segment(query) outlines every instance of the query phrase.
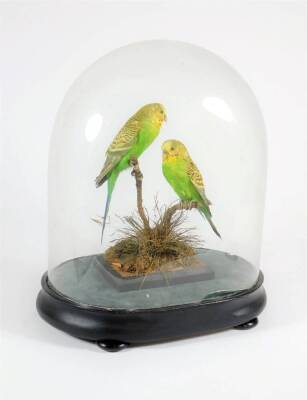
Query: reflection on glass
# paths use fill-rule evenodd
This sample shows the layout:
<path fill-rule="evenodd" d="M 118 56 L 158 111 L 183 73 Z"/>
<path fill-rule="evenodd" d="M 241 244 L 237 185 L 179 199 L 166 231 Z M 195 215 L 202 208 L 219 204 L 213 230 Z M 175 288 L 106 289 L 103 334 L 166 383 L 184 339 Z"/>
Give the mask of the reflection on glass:
<path fill-rule="evenodd" d="M 225 101 L 216 97 L 205 97 L 203 100 L 202 104 L 205 109 L 216 116 L 228 122 L 234 121 L 234 116 L 231 109 Z"/>
<path fill-rule="evenodd" d="M 90 142 L 94 141 L 95 139 L 98 135 L 101 129 L 103 120 L 101 114 L 97 113 L 91 116 L 88 121 L 85 128 L 85 136 L 87 141 Z"/>

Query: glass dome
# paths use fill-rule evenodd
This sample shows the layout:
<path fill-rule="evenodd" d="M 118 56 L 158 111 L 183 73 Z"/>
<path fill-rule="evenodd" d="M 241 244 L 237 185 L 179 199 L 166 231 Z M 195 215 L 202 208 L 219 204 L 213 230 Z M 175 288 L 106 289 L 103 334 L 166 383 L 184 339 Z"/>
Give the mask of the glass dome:
<path fill-rule="evenodd" d="M 231 297 L 253 288 L 258 278 L 265 189 L 266 159 L 265 129 L 263 119 L 254 95 L 249 87 L 236 71 L 220 58 L 207 50 L 193 45 L 170 41 L 148 41 L 133 44 L 120 48 L 101 58 L 80 75 L 66 94 L 57 116 L 50 145 L 49 166 L 49 285 L 60 294 L 77 303 L 110 309 L 148 309 L 200 302 L 210 302 Z M 109 213 L 104 213 L 109 192 Z"/>

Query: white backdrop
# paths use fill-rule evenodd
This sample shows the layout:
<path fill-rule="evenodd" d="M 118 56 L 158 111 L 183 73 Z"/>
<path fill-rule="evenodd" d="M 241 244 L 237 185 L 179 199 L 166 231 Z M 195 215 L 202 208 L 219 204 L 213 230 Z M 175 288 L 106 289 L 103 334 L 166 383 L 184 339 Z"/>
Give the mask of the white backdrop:
<path fill-rule="evenodd" d="M 233 398 L 239 400 L 305 398 L 307 393 L 304 381 L 306 370 L 306 273 L 305 247 L 306 201 L 304 190 L 306 119 L 306 2 L 237 2 L 150 2 L 113 4 L 90 1 L 69 3 L 64 2 L 0 3 L 0 36 L 1 186 L 1 272 L 2 392 L 5 400 L 25 398 L 38 399 L 90 398 L 139 399 Z M 268 295 L 268 304 L 256 329 L 246 332 L 230 331 L 172 343 L 137 348 L 116 354 L 103 353 L 93 345 L 71 338 L 44 323 L 35 312 L 35 298 L 40 286 L 40 277 L 47 267 L 47 160 L 49 140 L 55 115 L 65 92 L 80 72 L 102 55 L 125 44 L 145 39 L 169 39 L 180 40 L 202 46 L 221 56 L 240 72 L 255 93 L 263 112 L 268 134 L 269 163 L 263 247 L 261 263 Z"/>

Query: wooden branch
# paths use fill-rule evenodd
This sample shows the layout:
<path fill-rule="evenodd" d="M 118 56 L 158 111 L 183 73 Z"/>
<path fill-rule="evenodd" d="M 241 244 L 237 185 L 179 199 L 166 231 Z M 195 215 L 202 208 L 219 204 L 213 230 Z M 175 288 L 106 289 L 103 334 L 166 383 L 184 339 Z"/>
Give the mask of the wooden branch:
<path fill-rule="evenodd" d="M 137 206 L 138 212 L 142 221 L 144 225 L 144 228 L 149 230 L 150 226 L 148 218 L 143 207 L 142 189 L 142 185 L 143 175 L 140 169 L 137 157 L 133 154 L 130 158 L 130 164 L 132 168 L 132 170 L 131 175 L 135 177 L 137 193 Z"/>
<path fill-rule="evenodd" d="M 189 202 L 185 201 L 186 202 L 180 202 L 171 207 L 167 209 L 166 214 L 167 214 L 166 216 L 170 222 L 176 212 L 186 210 L 191 210 L 195 208 L 198 208 L 198 204 L 197 201 L 193 201 Z"/>

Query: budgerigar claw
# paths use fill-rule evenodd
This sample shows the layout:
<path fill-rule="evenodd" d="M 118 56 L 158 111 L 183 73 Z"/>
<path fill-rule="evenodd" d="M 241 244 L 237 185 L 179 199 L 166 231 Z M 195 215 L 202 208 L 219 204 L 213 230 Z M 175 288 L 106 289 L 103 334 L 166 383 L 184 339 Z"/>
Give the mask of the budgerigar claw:
<path fill-rule="evenodd" d="M 191 202 L 192 208 L 198 208 L 198 202 L 197 201 L 193 201 Z"/>

